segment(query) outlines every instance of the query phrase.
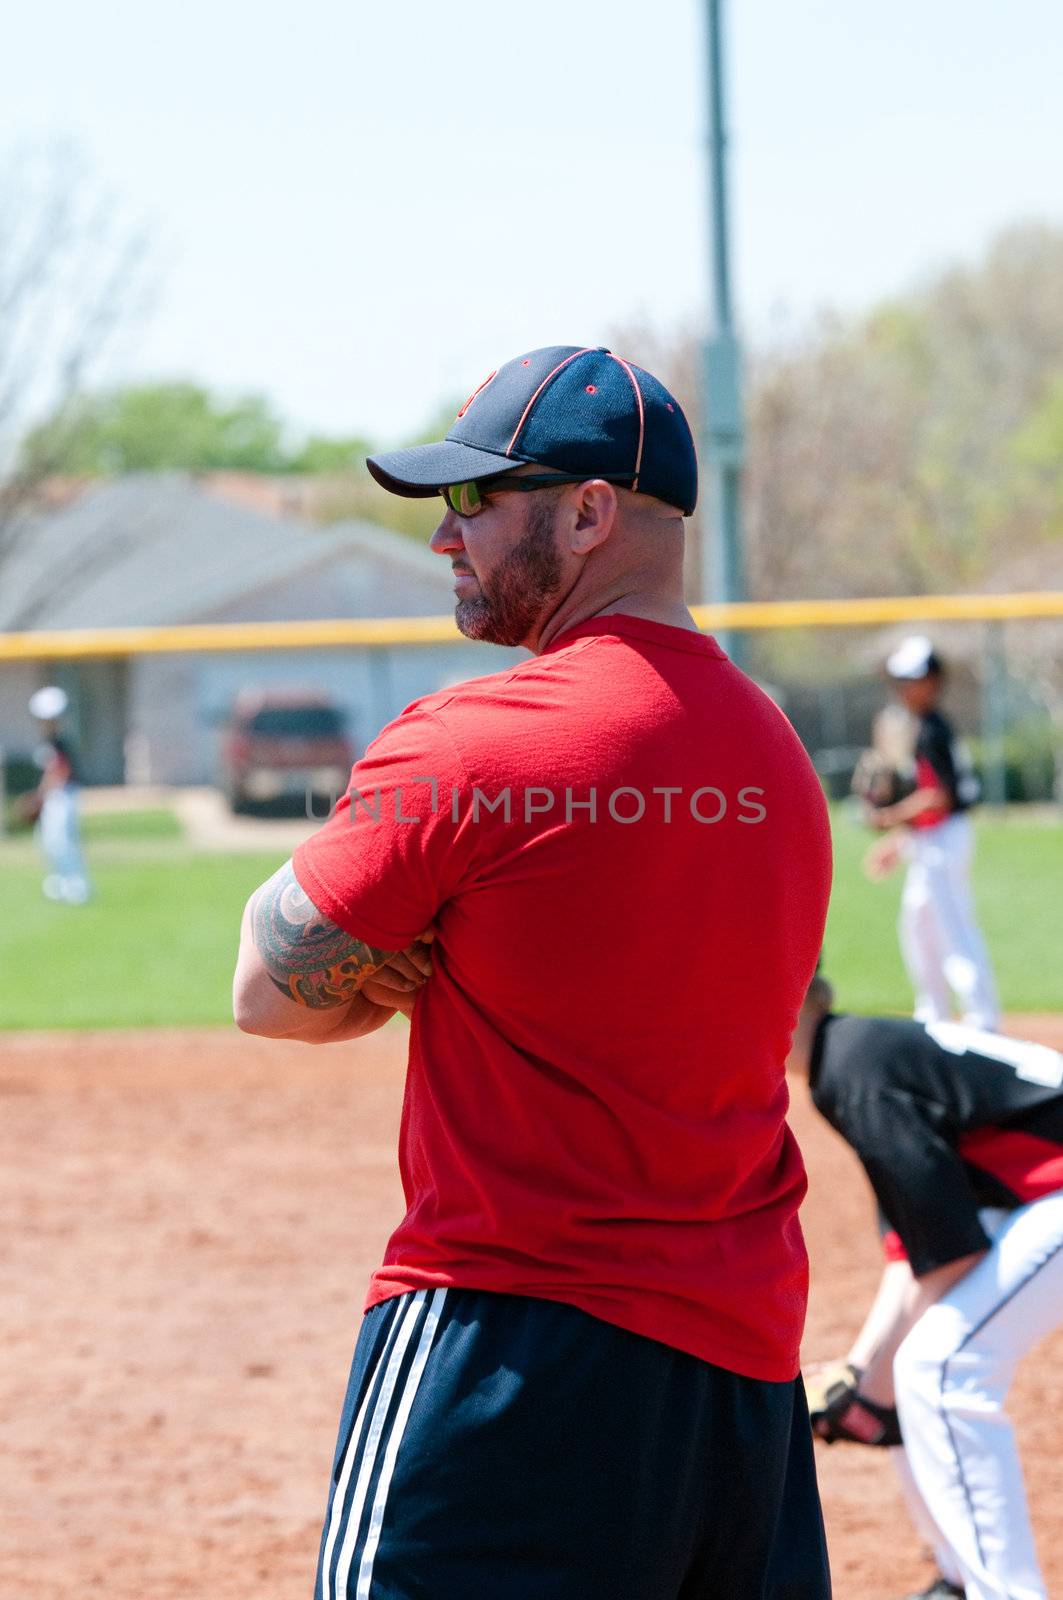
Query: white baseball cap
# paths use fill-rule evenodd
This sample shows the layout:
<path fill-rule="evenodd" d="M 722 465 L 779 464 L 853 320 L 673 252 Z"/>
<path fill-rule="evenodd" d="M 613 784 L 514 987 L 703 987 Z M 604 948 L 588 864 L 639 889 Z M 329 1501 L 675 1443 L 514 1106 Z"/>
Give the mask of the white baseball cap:
<path fill-rule="evenodd" d="M 934 671 L 940 671 L 941 664 L 930 639 L 924 636 L 911 636 L 903 641 L 888 657 L 885 664 L 886 672 L 891 678 L 909 681 L 923 679 Z"/>
<path fill-rule="evenodd" d="M 28 703 L 28 709 L 33 717 L 42 721 L 52 721 L 63 715 L 69 704 L 68 696 L 61 687 L 50 685 L 38 689 L 31 697 Z"/>

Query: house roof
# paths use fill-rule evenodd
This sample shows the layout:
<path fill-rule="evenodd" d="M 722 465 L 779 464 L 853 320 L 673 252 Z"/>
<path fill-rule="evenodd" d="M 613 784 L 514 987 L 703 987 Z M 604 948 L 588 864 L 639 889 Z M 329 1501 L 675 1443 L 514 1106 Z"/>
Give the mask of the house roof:
<path fill-rule="evenodd" d="M 273 517 L 211 494 L 186 473 L 142 474 L 96 483 L 70 505 L 27 518 L 0 575 L 0 630 L 179 624 L 215 618 L 237 603 L 246 615 L 248 597 L 298 575 L 344 560 L 377 567 L 383 576 L 416 578 L 410 611 L 448 611 L 454 603 L 448 566 L 415 541 L 368 523 L 349 521 L 322 528 L 290 518 Z"/>

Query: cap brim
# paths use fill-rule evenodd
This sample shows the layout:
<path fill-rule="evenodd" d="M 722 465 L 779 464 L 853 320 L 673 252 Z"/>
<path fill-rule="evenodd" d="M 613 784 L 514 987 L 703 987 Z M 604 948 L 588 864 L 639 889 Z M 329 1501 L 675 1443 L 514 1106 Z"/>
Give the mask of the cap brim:
<path fill-rule="evenodd" d="M 387 491 L 403 497 L 428 497 L 436 493 L 442 486 L 513 470 L 523 464 L 521 460 L 472 447 L 456 441 L 446 440 L 367 457 L 367 466 L 374 479 Z"/>

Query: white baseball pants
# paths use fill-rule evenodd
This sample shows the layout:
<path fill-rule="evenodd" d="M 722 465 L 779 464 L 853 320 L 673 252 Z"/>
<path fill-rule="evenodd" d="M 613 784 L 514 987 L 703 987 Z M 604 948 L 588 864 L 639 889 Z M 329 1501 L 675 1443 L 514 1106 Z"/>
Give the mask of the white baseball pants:
<path fill-rule="evenodd" d="M 45 793 L 37 828 L 39 843 L 50 869 L 42 887 L 48 898 L 82 905 L 89 897 L 90 887 L 80 843 L 78 788 L 73 785 L 65 785 Z"/>
<path fill-rule="evenodd" d="M 905 844 L 910 864 L 903 889 L 899 925 L 902 955 L 916 995 L 915 1016 L 920 1021 L 942 1021 L 952 1017 L 952 993 L 956 996 L 965 1023 L 992 1031 L 999 1021 L 999 1005 L 986 947 L 976 923 L 970 885 L 970 868 L 974 835 L 969 817 L 961 812 L 931 828 L 910 830 Z"/>
<path fill-rule="evenodd" d="M 895 1359 L 896 1399 L 912 1483 L 926 1515 L 913 1506 L 916 1523 L 935 1546 L 943 1573 L 965 1588 L 967 1600 L 1048 1600 L 1037 1560 L 1014 1432 L 1003 1406 L 1019 1358 L 1063 1320 L 1063 1190 L 1008 1214 L 983 1262 L 922 1316 L 902 1344 Z"/>

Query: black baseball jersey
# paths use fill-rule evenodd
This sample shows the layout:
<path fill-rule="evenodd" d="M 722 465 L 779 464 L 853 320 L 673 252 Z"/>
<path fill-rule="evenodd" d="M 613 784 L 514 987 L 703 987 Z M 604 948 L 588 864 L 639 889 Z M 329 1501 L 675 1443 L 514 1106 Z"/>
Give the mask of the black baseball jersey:
<path fill-rule="evenodd" d="M 951 724 L 938 710 L 931 710 L 919 718 L 915 745 L 916 783 L 918 788 L 940 787 L 949 797 L 948 811 L 941 813 L 926 813 L 917 822 L 924 826 L 940 820 L 942 816 L 967 810 L 979 797 L 979 784 L 962 746 L 956 739 Z"/>
<path fill-rule="evenodd" d="M 898 1235 L 916 1276 L 990 1246 L 978 1212 L 985 1206 L 1013 1208 L 1063 1187 L 1063 1056 L 1047 1047 L 984 1032 L 959 1024 L 828 1014 L 817 1029 L 811 1058 L 810 1086 L 815 1106 L 859 1154 L 886 1220 Z"/>
<path fill-rule="evenodd" d="M 43 776 L 48 779 L 57 787 L 70 783 L 78 783 L 78 778 L 74 754 L 71 745 L 63 738 L 56 735 L 40 745 L 34 753 L 35 764 L 42 769 Z"/>

